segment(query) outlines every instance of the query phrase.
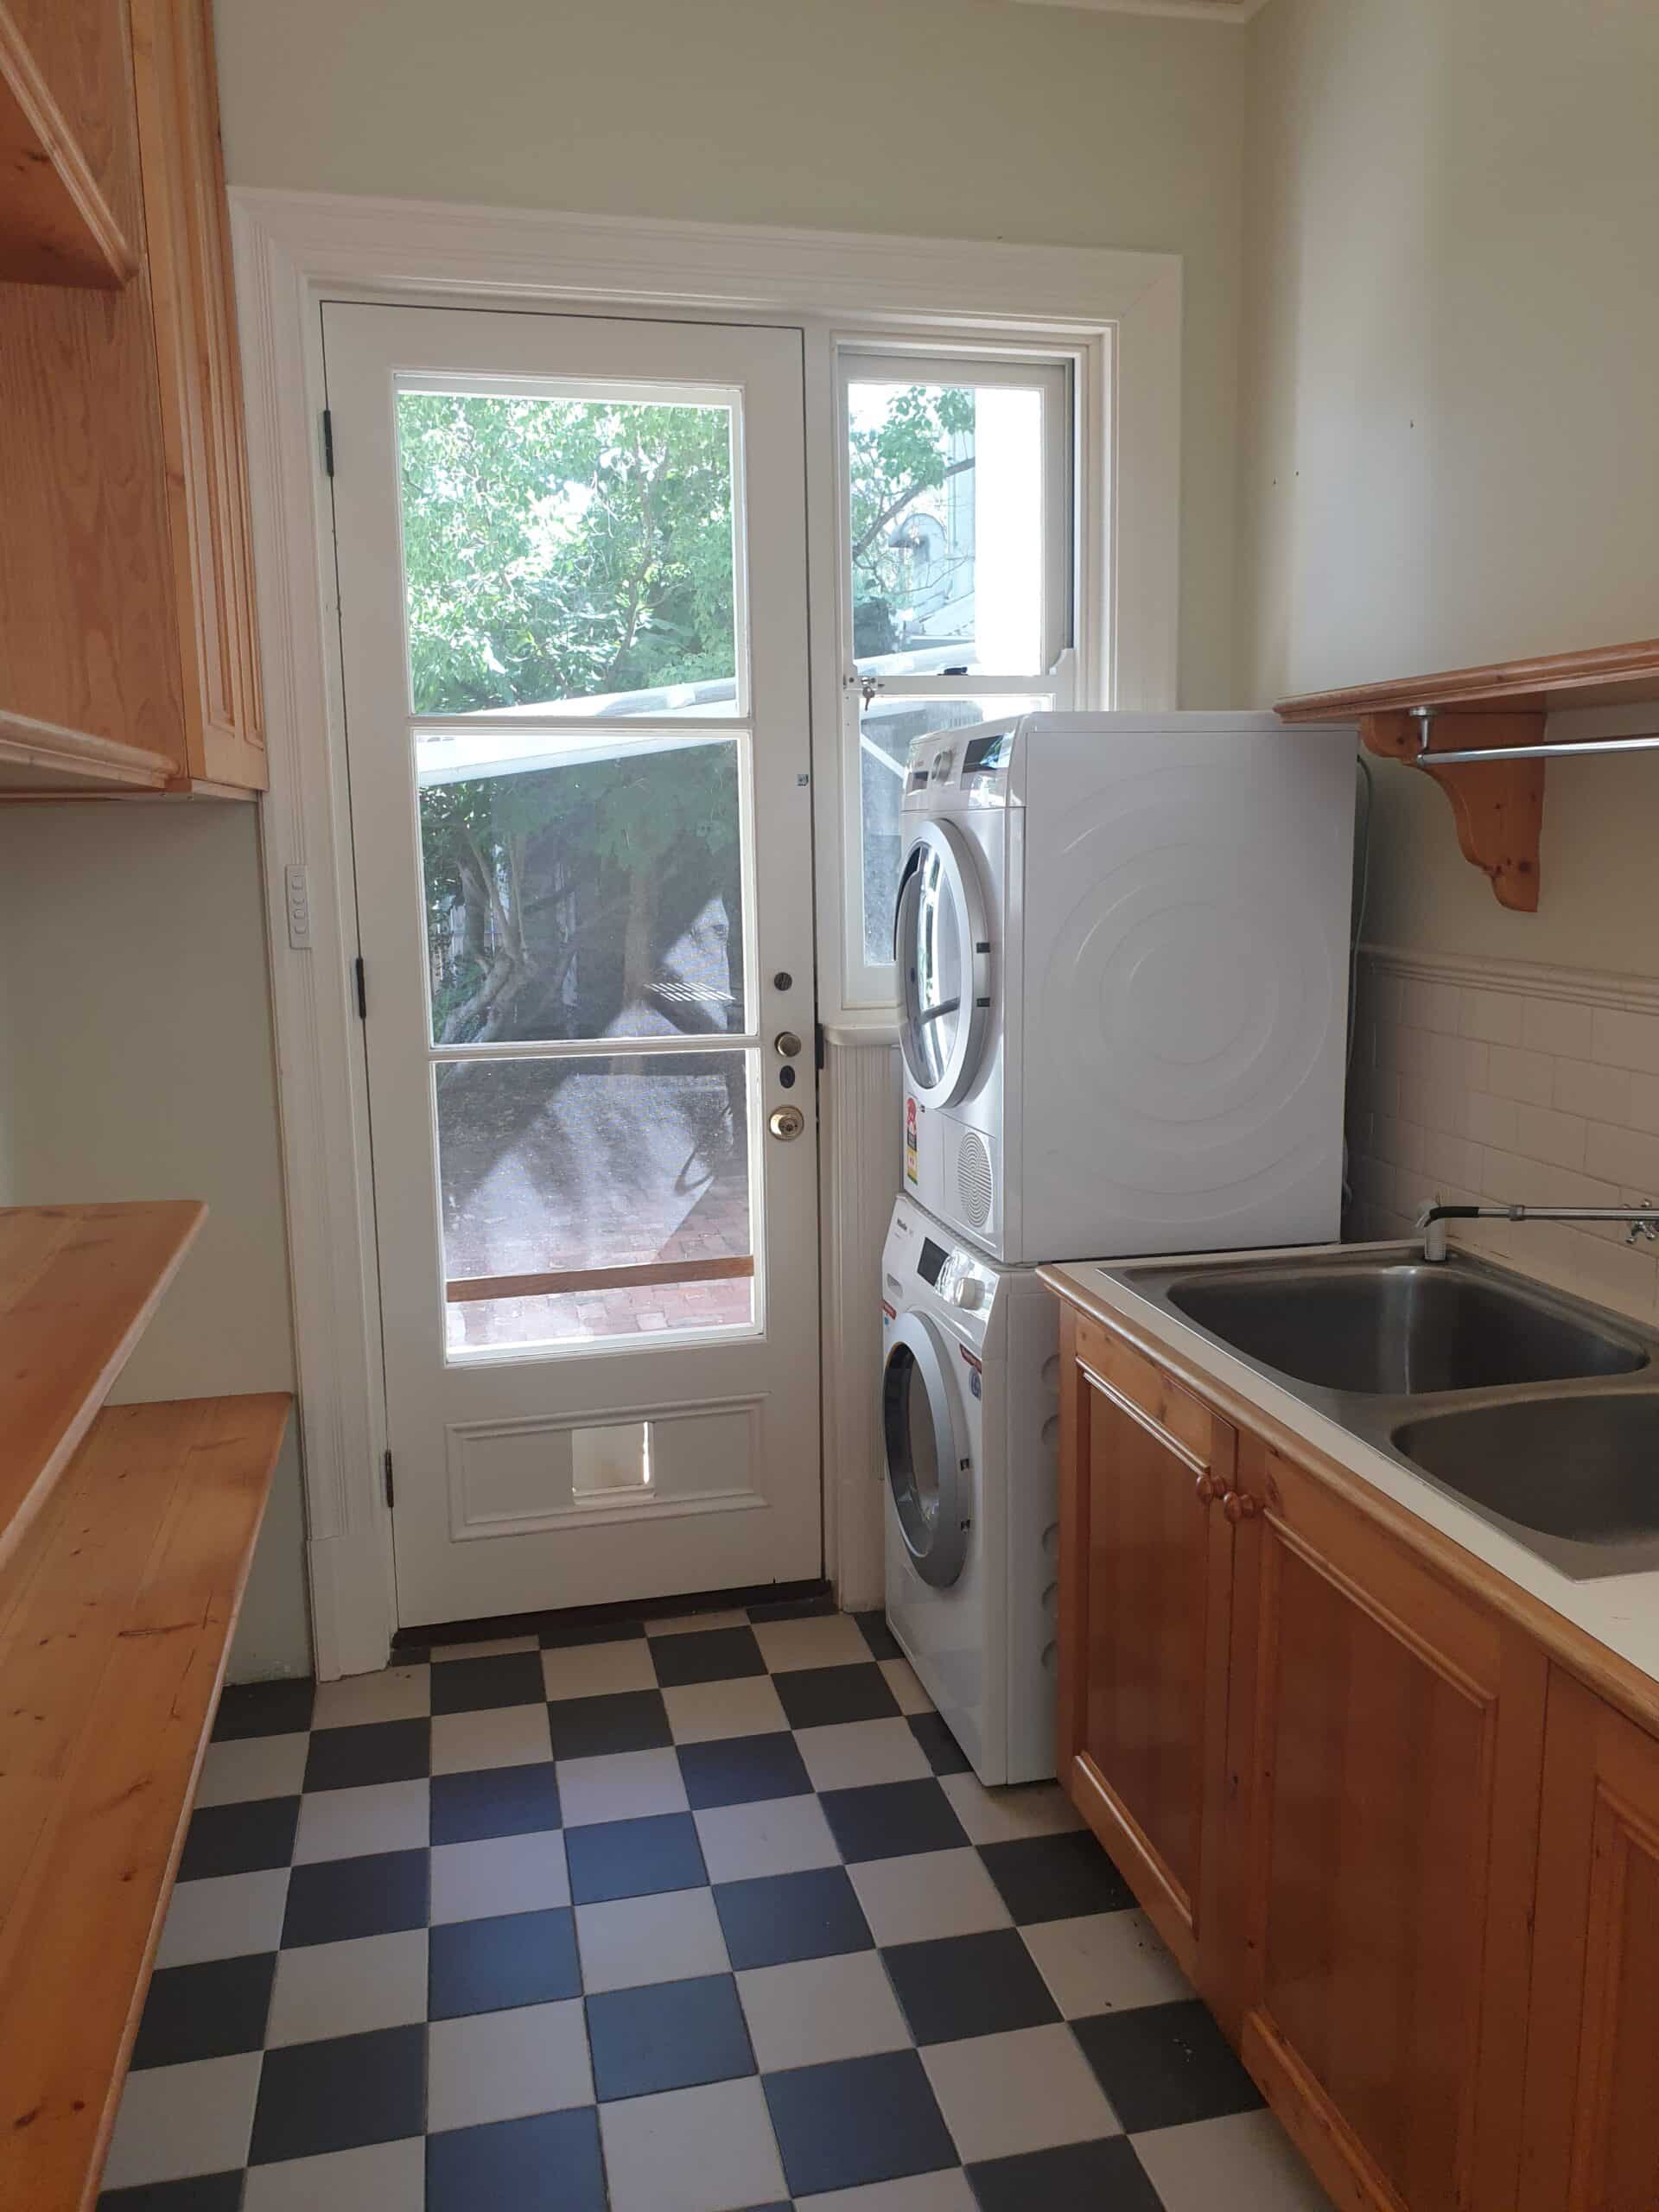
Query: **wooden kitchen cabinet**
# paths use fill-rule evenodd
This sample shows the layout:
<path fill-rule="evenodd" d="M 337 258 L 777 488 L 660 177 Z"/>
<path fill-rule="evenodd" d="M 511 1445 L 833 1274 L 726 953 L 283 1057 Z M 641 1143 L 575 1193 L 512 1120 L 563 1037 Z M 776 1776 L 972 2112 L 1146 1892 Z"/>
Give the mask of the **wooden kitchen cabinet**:
<path fill-rule="evenodd" d="M 1071 1305 L 1064 1308 L 1060 1551 L 1060 1777 L 1341 2212 L 1651 2212 L 1659 2202 L 1659 1737 L 1640 1726 L 1659 1694 L 1631 1689 L 1573 1646 L 1495 1576 L 1307 1453 L 1252 1429 L 1249 1409 L 1187 1370 L 1173 1374 L 1145 1338 Z"/>
<path fill-rule="evenodd" d="M 59 99 L 67 130 L 78 111 L 93 114 L 84 163 L 131 251 L 130 276 L 112 289 L 73 281 L 0 283 L 0 796 L 139 791 L 234 795 L 264 788 L 245 444 L 208 0 L 0 0 L 0 77 L 14 99 L 26 78 L 73 87 L 72 59 L 101 98 Z M 0 239 L 0 276 L 16 271 Z"/>
<path fill-rule="evenodd" d="M 1201 1984 L 1218 1856 L 1210 1846 L 1224 1787 L 1225 1675 L 1231 1552 L 1230 1523 L 1211 1505 L 1231 1487 L 1236 1440 L 1232 1429 L 1102 1327 L 1066 1310 L 1062 1407 L 1060 1771 L 1078 1808 L 1134 1885 L 1149 1916 L 1190 1978 Z"/>
<path fill-rule="evenodd" d="M 1313 1477 L 1248 1434 L 1240 1440 L 1239 1492 L 1250 1506 L 1236 1527 L 1229 1717 L 1230 1770 L 1239 1778 L 1220 1844 L 1241 1871 L 1237 1923 L 1227 1931 L 1245 2063 L 1338 2204 L 1440 2212 L 1512 2204 L 1516 2187 L 1548 1660 L 1529 1637 L 1426 1566 Z"/>
<path fill-rule="evenodd" d="M 1549 1686 L 1520 2202 L 1523 2212 L 1646 2212 L 1659 2202 L 1659 1742 L 1557 1668 Z"/>

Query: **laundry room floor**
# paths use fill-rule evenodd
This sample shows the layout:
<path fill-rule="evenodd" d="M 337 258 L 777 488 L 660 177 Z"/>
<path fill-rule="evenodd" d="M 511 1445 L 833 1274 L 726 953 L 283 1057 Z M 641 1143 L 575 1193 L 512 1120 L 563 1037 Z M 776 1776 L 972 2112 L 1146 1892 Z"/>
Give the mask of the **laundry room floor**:
<path fill-rule="evenodd" d="M 112 2212 L 1322 2212 L 1326 2203 L 1114 1871 L 1052 1784 L 988 1793 L 975 1779 L 877 1615 L 846 1617 L 814 1604 L 436 1647 L 374 1676 L 234 1688 L 225 1694 L 136 2047 L 99 2203 Z"/>

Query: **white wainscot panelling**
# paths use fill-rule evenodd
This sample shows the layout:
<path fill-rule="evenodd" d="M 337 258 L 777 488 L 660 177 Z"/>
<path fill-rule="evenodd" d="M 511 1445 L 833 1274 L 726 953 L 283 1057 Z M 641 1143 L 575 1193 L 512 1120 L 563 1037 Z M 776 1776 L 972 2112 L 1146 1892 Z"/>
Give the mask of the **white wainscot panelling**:
<path fill-rule="evenodd" d="M 876 1033 L 855 1041 L 829 1040 L 823 1089 L 824 1467 L 827 1560 L 841 1605 L 856 1611 L 880 1605 L 883 1589 L 883 1459 L 877 1410 L 880 1339 L 880 1255 L 901 1174 L 899 1056 L 888 1034 Z"/>
<path fill-rule="evenodd" d="M 1351 1238 L 1406 1236 L 1426 1202 L 1614 1206 L 1659 1199 L 1659 982 L 1638 976 L 1369 949 L 1361 961 L 1348 1120 Z M 1486 1221 L 1452 1224 L 1452 1240 L 1649 1323 L 1659 1319 L 1659 1255 L 1652 1244 L 1629 1245 L 1622 1224 Z"/>

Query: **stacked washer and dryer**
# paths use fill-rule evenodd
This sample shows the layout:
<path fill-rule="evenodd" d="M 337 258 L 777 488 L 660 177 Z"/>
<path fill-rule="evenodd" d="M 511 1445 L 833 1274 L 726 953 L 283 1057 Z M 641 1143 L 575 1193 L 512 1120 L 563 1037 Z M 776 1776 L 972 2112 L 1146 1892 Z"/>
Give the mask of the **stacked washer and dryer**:
<path fill-rule="evenodd" d="M 1346 725 L 1287 727 L 1269 715 L 1033 714 L 916 740 L 906 774 L 895 932 L 904 1081 L 904 1179 L 882 1257 L 887 1611 L 892 1630 L 982 1782 L 1033 1780 L 1054 1773 L 1058 1307 L 1033 1272 L 1039 1263 L 1327 1242 L 1339 1231 L 1356 734 Z"/>

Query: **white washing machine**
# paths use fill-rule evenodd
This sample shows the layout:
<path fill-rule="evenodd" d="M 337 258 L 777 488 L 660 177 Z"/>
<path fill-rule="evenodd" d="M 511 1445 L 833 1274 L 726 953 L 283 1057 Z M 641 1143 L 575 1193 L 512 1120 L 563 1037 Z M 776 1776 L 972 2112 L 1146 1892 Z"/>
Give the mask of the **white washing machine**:
<path fill-rule="evenodd" d="M 951 1238 L 902 1195 L 896 1203 L 883 1255 L 883 1356 L 880 1406 L 886 1457 L 886 1597 L 888 1624 L 982 1783 L 991 1785 L 1045 1778 L 1055 1774 L 1058 1398 L 1058 1304 L 1029 1269 L 999 1268 L 972 1244 Z"/>
<path fill-rule="evenodd" d="M 1338 1235 L 1356 732 L 1343 725 L 1287 727 L 1269 714 L 1031 715 L 916 740 L 907 772 L 895 936 L 905 1080 L 904 1188 L 941 1223 L 1011 1263 L 1323 1242 Z"/>

